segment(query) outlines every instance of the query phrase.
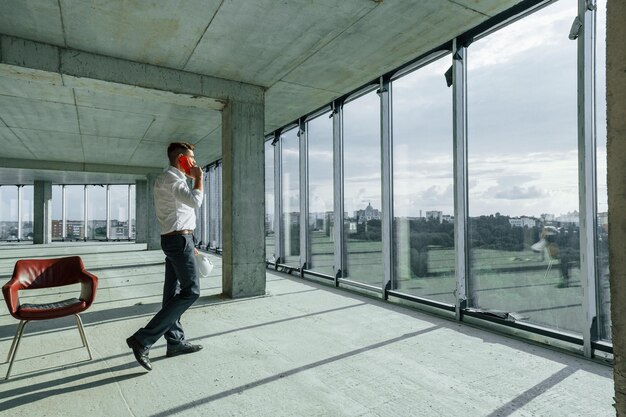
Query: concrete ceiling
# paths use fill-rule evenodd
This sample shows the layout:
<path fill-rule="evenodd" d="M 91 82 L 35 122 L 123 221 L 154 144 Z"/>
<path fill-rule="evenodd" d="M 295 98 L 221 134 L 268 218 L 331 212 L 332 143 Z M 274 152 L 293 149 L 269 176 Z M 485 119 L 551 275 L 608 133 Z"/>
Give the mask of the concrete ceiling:
<path fill-rule="evenodd" d="M 428 51 L 516 4 L 519 0 L 439 0 L 435 1 L 301 0 L 182 0 L 166 2 L 137 0 L 0 0 L 0 34 L 121 59 L 262 86 L 266 89 L 266 132 L 270 132 Z M 93 80 L 0 65 L 0 166 L 10 166 L 9 160 L 46 161 L 48 168 L 63 170 L 63 163 L 104 166 L 163 167 L 166 143 L 174 139 L 184 139 L 197 144 L 196 156 L 208 163 L 221 156 L 221 104 L 214 100 Z M 3 184 L 6 172 L 0 171 Z"/>

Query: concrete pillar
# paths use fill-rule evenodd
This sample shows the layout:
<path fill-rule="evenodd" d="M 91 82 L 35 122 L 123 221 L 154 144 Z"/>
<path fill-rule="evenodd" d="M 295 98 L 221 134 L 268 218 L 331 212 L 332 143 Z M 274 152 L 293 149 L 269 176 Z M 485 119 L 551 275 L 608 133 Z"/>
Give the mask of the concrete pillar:
<path fill-rule="evenodd" d="M 607 51 L 606 68 L 607 92 L 607 129 L 608 137 L 607 150 L 609 225 L 609 253 L 612 335 L 614 354 L 614 371 L 615 405 L 618 416 L 626 416 L 626 262 L 626 204 L 626 49 L 623 45 L 626 34 L 626 2 L 619 0 L 609 0 L 607 12 Z M 605 70 L 599 67 L 598 71 Z"/>
<path fill-rule="evenodd" d="M 51 236 L 52 228 L 51 226 L 52 182 L 48 181 L 42 181 L 36 180 L 34 183 L 34 188 L 33 203 L 34 207 L 33 230 L 33 244 L 45 244 L 50 243 L 52 239 Z"/>
<path fill-rule="evenodd" d="M 160 242 L 160 227 L 156 217 L 154 203 L 154 197 L 153 193 L 155 180 L 158 174 L 147 174 L 147 180 L 137 180 L 136 185 L 136 243 L 147 243 L 147 250 L 156 250 L 161 249 Z"/>
<path fill-rule="evenodd" d="M 264 294 L 266 285 L 264 224 L 265 203 L 264 188 L 264 105 L 230 101 L 223 110 L 222 129 L 222 148 L 223 152 L 222 179 L 222 207 L 223 225 L 222 242 L 223 252 L 222 256 L 223 268 L 222 284 L 224 294 L 232 298 L 236 298 L 260 295 Z"/>

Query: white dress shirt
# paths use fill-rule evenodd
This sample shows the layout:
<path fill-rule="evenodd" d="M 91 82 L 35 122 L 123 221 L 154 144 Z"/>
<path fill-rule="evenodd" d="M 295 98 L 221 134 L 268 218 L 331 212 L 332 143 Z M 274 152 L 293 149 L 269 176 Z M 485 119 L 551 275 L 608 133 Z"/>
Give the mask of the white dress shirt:
<path fill-rule="evenodd" d="M 173 231 L 182 230 L 194 230 L 196 226 L 196 219 L 195 210 L 201 206 L 203 198 L 202 191 L 195 189 L 191 190 L 188 185 L 185 174 L 173 166 L 169 166 L 156 178 L 154 189 L 154 194 L 155 212 L 161 228 L 161 234 L 165 234 Z"/>

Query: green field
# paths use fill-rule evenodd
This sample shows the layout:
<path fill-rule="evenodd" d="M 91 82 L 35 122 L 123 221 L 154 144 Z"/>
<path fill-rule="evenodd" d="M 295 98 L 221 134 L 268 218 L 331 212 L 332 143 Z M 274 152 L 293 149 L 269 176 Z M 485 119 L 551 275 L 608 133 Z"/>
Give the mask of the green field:
<path fill-rule="evenodd" d="M 582 316 L 582 294 L 579 265 L 571 266 L 568 283 L 564 282 L 558 260 L 549 265 L 549 260 L 529 250 L 515 252 L 486 249 L 475 249 L 472 254 L 469 285 L 470 306 L 484 310 L 508 312 L 517 320 L 581 334 L 581 323 L 585 322 Z M 456 285 L 454 250 L 450 248 L 433 248 L 428 251 L 428 274 L 419 278 L 411 271 L 408 252 L 395 254 L 397 260 L 395 289 L 405 293 L 454 305 Z M 347 279 L 381 287 L 383 279 L 382 242 L 347 240 Z M 334 243 L 321 232 L 312 232 L 312 264 L 309 269 L 329 275 L 334 275 Z M 268 255 L 273 252 L 273 235 L 267 242 Z M 291 264 L 298 266 L 298 257 L 294 257 Z"/>

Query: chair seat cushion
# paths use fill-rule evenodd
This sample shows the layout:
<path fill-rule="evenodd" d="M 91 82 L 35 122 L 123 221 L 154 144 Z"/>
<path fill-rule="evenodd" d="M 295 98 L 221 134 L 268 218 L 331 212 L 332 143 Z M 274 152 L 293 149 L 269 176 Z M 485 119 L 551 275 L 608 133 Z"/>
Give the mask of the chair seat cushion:
<path fill-rule="evenodd" d="M 41 320 L 61 317 L 78 313 L 86 309 L 87 306 L 85 301 L 75 298 L 74 298 L 51 303 L 35 304 L 24 303 L 19 306 L 16 316 L 25 320 Z"/>

